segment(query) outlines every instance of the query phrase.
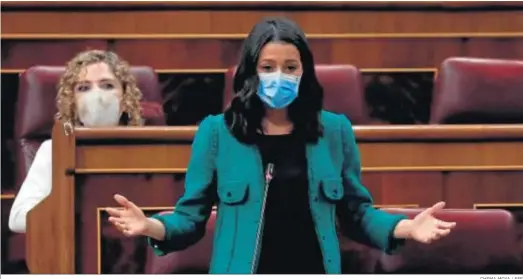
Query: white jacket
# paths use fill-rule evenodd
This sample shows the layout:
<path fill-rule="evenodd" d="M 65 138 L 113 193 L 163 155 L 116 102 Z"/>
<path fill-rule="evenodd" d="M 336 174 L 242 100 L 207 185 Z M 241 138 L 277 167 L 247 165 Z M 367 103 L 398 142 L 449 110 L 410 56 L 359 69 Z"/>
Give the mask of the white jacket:
<path fill-rule="evenodd" d="M 50 194 L 52 187 L 52 140 L 45 140 L 37 151 L 34 160 L 20 189 L 15 198 L 9 217 L 9 229 L 18 233 L 25 233 L 26 229 L 26 219 L 27 213 Z"/>

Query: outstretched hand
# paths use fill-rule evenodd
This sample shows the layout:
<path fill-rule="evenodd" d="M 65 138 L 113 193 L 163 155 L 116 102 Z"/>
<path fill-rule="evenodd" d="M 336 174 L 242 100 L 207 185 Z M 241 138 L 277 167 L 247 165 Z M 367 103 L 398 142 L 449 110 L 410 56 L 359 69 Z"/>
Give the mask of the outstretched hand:
<path fill-rule="evenodd" d="M 117 194 L 113 197 L 117 203 L 124 208 L 107 208 L 106 211 L 110 214 L 109 220 L 112 224 L 126 236 L 136 236 L 145 234 L 146 229 L 147 225 L 147 218 L 144 214 L 142 210 L 122 195 Z"/>
<path fill-rule="evenodd" d="M 437 219 L 433 216 L 435 212 L 439 211 L 445 207 L 445 202 L 439 202 L 420 213 L 412 220 L 411 227 L 410 235 L 412 239 L 422 243 L 430 243 L 439 239 L 449 234 L 456 224 L 455 222 L 447 222 Z"/>

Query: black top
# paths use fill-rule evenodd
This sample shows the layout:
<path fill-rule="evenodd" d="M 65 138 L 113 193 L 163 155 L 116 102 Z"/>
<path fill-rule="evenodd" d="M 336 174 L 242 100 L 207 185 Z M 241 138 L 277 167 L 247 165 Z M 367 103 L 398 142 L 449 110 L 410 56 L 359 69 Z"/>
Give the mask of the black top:
<path fill-rule="evenodd" d="M 295 139 L 292 135 L 283 135 L 271 136 L 265 135 L 260 137 L 257 143 L 260 150 L 265 172 L 268 164 L 273 164 L 273 177 L 269 185 L 265 211 L 264 224 L 258 268 L 256 273 L 263 274 L 325 274 L 322 257 L 310 210 L 308 190 L 308 169 L 307 165 L 305 143 Z"/>

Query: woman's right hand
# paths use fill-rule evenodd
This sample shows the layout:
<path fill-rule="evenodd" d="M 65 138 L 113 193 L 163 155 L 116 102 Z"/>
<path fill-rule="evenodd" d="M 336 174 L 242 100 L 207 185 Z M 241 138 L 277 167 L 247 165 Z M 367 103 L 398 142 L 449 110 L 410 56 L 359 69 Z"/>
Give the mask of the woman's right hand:
<path fill-rule="evenodd" d="M 107 208 L 106 211 L 110 214 L 109 220 L 112 224 L 126 236 L 133 236 L 146 235 L 148 228 L 148 219 L 140 208 L 123 196 L 118 194 L 115 194 L 114 198 L 118 204 L 124 208 Z"/>

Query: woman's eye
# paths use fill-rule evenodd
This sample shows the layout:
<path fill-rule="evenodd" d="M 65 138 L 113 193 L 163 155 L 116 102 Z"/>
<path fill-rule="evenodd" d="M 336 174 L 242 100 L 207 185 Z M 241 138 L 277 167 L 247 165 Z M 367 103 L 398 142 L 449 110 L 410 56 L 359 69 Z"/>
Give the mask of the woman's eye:
<path fill-rule="evenodd" d="M 84 92 L 88 90 L 89 90 L 90 87 L 86 85 L 79 85 L 81 86 L 77 86 L 76 90 L 80 92 Z"/>
<path fill-rule="evenodd" d="M 268 72 L 272 71 L 272 67 L 269 65 L 264 65 L 266 66 L 262 66 L 262 69 L 267 72 Z"/>
<path fill-rule="evenodd" d="M 106 84 L 102 84 L 101 87 L 103 89 L 114 89 L 115 87 L 113 84 L 109 83 L 104 83 Z"/>

